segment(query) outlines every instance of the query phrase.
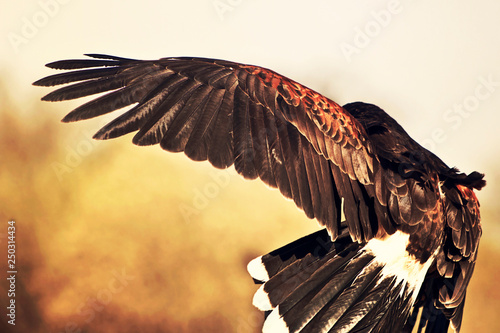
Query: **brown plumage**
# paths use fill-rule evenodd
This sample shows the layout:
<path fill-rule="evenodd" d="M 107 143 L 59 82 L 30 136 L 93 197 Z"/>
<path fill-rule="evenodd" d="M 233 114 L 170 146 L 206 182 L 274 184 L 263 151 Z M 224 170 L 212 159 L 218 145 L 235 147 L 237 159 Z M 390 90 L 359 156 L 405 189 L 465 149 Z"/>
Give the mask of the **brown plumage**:
<path fill-rule="evenodd" d="M 339 263 L 340 267 L 356 266 L 357 270 L 347 285 L 353 287 L 365 272 L 374 282 L 366 277 L 367 294 L 357 293 L 331 298 L 331 309 L 338 307 L 336 300 L 347 298 L 351 307 L 365 310 L 347 311 L 334 322 L 309 319 L 322 313 L 320 308 L 306 314 L 302 326 L 321 325 L 335 331 L 340 322 L 352 322 L 375 331 L 413 327 L 419 307 L 440 309 L 440 315 L 431 321 L 423 315 L 418 324 L 427 327 L 427 332 L 445 332 L 449 321 L 458 332 L 460 326 L 467 285 L 473 272 L 481 232 L 478 202 L 473 190 L 484 187 L 483 175 L 476 172 L 466 175 L 446 166 L 441 160 L 412 140 L 396 121 L 376 106 L 358 102 L 341 106 L 307 87 L 267 69 L 220 60 L 197 58 L 165 58 L 153 61 L 141 61 L 102 55 L 88 55 L 95 59 L 59 61 L 46 65 L 51 68 L 74 70 L 44 78 L 33 83 L 42 87 L 72 83 L 47 95 L 42 100 L 62 101 L 104 92 L 109 92 L 71 111 L 62 121 L 68 122 L 92 118 L 131 105 L 132 107 L 96 133 L 95 139 L 111 139 L 137 130 L 132 142 L 139 145 L 158 144 L 167 151 L 184 153 L 195 161 L 207 160 L 217 168 L 227 168 L 233 165 L 238 173 L 249 179 L 259 178 L 270 186 L 278 188 L 285 197 L 291 198 L 308 217 L 317 219 L 327 229 L 331 242 L 344 242 L 361 244 L 355 250 L 363 265 L 355 266 L 356 261 Z M 385 240 L 399 233 L 410 236 L 404 255 L 425 268 L 426 279 L 413 289 L 402 284 L 402 295 L 390 294 L 395 305 L 381 306 L 388 295 L 368 292 L 379 285 L 398 287 L 382 273 L 384 266 L 370 266 L 376 259 L 364 246 L 373 239 Z M 292 326 L 288 310 L 278 315 L 290 330 Z M 302 255 L 319 259 L 325 256 L 306 251 L 311 244 L 308 240 Z M 294 254 L 286 265 L 280 265 L 279 272 L 302 258 Z M 283 303 L 295 291 L 286 289 L 280 299 Z M 269 268 L 272 255 L 262 258 L 262 266 Z M 366 302 L 368 295 L 378 300 L 374 308 Z M 328 253 L 334 258 L 339 257 L 331 246 Z M 284 305 L 278 302 L 272 306 L 283 311 Z M 341 223 L 342 205 L 346 221 Z M 387 318 L 390 314 L 396 319 L 391 323 Z M 315 295 L 321 295 L 321 288 L 314 291 Z M 266 288 L 272 293 L 270 280 Z"/>

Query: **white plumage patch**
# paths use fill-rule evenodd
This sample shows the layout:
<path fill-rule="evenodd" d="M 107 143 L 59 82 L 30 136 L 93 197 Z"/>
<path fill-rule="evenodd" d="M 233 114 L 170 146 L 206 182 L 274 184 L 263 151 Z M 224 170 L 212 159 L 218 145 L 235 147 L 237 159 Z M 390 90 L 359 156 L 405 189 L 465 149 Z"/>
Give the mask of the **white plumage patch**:
<path fill-rule="evenodd" d="M 273 310 L 267 318 L 264 324 L 262 331 L 264 333 L 286 333 L 290 332 L 290 331 L 283 319 L 279 314 L 279 306 Z"/>
<path fill-rule="evenodd" d="M 400 231 L 396 231 L 395 233 L 383 239 L 373 239 L 368 242 L 364 249 L 375 256 L 375 261 L 383 267 L 381 274 L 383 278 L 392 276 L 396 278 L 396 285 L 403 283 L 408 285 L 408 291 L 412 293 L 413 303 L 417 296 L 430 266 L 434 260 L 436 252 L 423 264 L 407 251 L 410 235 Z M 405 288 L 401 288 L 402 294 Z"/>
<path fill-rule="evenodd" d="M 273 309 L 273 307 L 271 303 L 267 292 L 263 290 L 265 285 L 263 283 L 254 295 L 252 304 L 257 308 L 262 311 L 268 311 Z"/>
<path fill-rule="evenodd" d="M 263 281 L 264 282 L 269 280 L 269 276 L 267 271 L 262 261 L 262 257 L 257 257 L 248 263 L 247 267 L 247 271 L 248 271 L 251 277 L 259 281 Z"/>
<path fill-rule="evenodd" d="M 247 268 L 250 275 L 255 279 L 259 281 L 266 282 L 270 279 L 266 268 L 262 261 L 262 257 L 257 257 L 248 263 Z M 253 305 L 262 311 L 267 311 L 274 309 L 270 301 L 268 294 L 264 289 L 264 284 L 259 288 L 254 295 L 253 300 Z"/>

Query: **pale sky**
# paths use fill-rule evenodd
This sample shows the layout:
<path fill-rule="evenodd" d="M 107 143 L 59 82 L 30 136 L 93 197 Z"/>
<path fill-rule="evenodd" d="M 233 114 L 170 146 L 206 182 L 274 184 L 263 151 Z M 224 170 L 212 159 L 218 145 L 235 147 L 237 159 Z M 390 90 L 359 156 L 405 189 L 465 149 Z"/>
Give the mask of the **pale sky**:
<path fill-rule="evenodd" d="M 476 170 L 486 173 L 489 184 L 479 198 L 494 193 L 499 140 L 500 72 L 500 2 L 491 0 L 417 1 L 402 0 L 366 1 L 309 1 L 281 0 L 277 1 L 247 0 L 144 1 L 46 0 L 2 1 L 0 73 L 18 102 L 30 97 L 41 97 L 47 90 L 31 86 L 31 82 L 53 72 L 42 65 L 48 62 L 68 58 L 79 58 L 84 53 L 105 53 L 125 57 L 151 59 L 170 56 L 199 56 L 225 59 L 268 67 L 315 89 L 341 104 L 359 100 L 376 104 L 393 116 L 415 139 L 438 155 L 450 166 L 456 166 L 465 172 Z"/>

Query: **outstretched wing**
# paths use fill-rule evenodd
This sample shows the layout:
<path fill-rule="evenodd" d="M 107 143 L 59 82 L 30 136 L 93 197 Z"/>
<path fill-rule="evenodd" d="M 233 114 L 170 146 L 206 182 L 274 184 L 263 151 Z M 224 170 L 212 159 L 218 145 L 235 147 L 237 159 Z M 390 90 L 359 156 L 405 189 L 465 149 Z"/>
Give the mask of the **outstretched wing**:
<path fill-rule="evenodd" d="M 400 230 L 410 235 L 410 246 L 405 250 L 422 262 L 436 260 L 428 275 L 414 308 L 414 320 L 422 307 L 420 326 L 426 326 L 426 331 L 448 326 L 450 321 L 454 328 L 460 327 L 466 288 L 473 271 L 481 232 L 477 199 L 471 189 L 483 187 L 482 175 L 475 173 L 468 176 L 450 171 L 441 161 L 418 145 L 388 116 L 379 124 L 365 128 L 361 125 L 356 103 L 342 107 L 316 92 L 268 69 L 219 60 L 198 58 L 167 58 L 151 61 L 144 61 L 94 54 L 91 59 L 57 61 L 46 66 L 71 71 L 46 77 L 33 84 L 43 86 L 70 84 L 46 95 L 43 99 L 49 101 L 62 101 L 100 93 L 104 94 L 76 108 L 62 120 L 67 122 L 93 118 L 125 107 L 132 106 L 96 133 L 96 139 L 109 139 L 137 131 L 132 141 L 140 146 L 158 144 L 167 151 L 182 152 L 195 161 L 207 160 L 220 169 L 233 165 L 238 173 L 249 179 L 260 179 L 294 201 L 311 218 L 315 218 L 326 227 L 333 241 L 339 235 L 341 211 L 343 207 L 349 234 L 354 241 L 363 242 Z M 412 159 L 413 150 L 428 157 L 425 163 L 416 163 Z M 438 315 L 431 313 L 433 308 L 441 310 Z M 390 129 L 384 128 L 385 121 L 391 123 Z"/>
<path fill-rule="evenodd" d="M 417 224 L 435 208 L 438 198 L 435 189 L 429 190 L 423 182 L 405 178 L 381 163 L 365 130 L 353 116 L 339 105 L 316 92 L 268 69 L 219 60 L 198 58 L 165 58 L 153 61 L 142 61 L 103 55 L 90 55 L 93 59 L 60 61 L 48 64 L 50 68 L 75 70 L 43 78 L 33 84 L 43 86 L 49 86 L 72 83 L 46 95 L 43 99 L 49 101 L 62 101 L 104 92 L 109 92 L 76 108 L 62 120 L 67 122 L 91 118 L 134 104 L 134 106 L 97 132 L 95 139 L 109 139 L 136 131 L 133 142 L 139 145 L 160 144 L 163 149 L 174 152 L 182 152 L 195 161 L 209 160 L 216 168 L 224 168 L 234 165 L 237 172 L 249 179 L 261 178 L 268 185 L 279 188 L 282 194 L 291 199 L 311 218 L 315 218 L 326 227 L 334 240 L 338 234 L 342 203 L 351 236 L 355 241 L 366 242 L 380 232 L 392 233 L 402 225 L 410 228 Z"/>

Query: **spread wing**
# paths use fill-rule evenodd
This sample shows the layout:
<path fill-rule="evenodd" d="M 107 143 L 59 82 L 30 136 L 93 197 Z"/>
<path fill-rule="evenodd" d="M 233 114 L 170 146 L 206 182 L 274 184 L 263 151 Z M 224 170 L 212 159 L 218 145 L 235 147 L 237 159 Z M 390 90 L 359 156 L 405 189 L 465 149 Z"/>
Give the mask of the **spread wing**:
<path fill-rule="evenodd" d="M 98 93 L 109 92 L 71 111 L 62 121 L 69 122 L 96 117 L 127 106 L 134 105 L 96 133 L 95 139 L 109 139 L 137 131 L 132 141 L 139 145 L 159 144 L 163 149 L 173 152 L 183 152 L 190 158 L 198 161 L 207 160 L 219 169 L 233 165 L 238 173 L 249 179 L 259 178 L 270 186 L 278 188 L 284 196 L 290 198 L 311 218 L 315 218 L 326 227 L 333 240 L 338 236 L 342 204 L 351 236 L 355 241 L 366 242 L 378 233 L 391 233 L 401 228 L 410 230 L 424 220 L 432 219 L 439 198 L 434 184 L 430 184 L 405 177 L 379 159 L 365 130 L 353 116 L 339 105 L 307 87 L 267 69 L 220 60 L 197 58 L 165 58 L 153 61 L 142 61 L 103 55 L 89 55 L 95 59 L 59 61 L 46 65 L 51 68 L 73 70 L 41 79 L 34 85 L 49 86 L 72 83 L 46 95 L 43 99 L 49 101 L 69 100 Z"/>
<path fill-rule="evenodd" d="M 422 317 L 420 325 L 427 325 L 427 331 L 442 324 L 447 327 L 449 319 L 456 329 L 460 326 L 466 287 L 473 272 L 481 230 L 479 222 L 479 205 L 471 188 L 481 188 L 466 181 L 482 182 L 482 175 L 474 173 L 466 177 L 454 173 L 455 180 L 440 186 L 440 169 L 448 169 L 444 164 L 428 168 L 411 160 L 411 150 L 423 149 L 411 140 L 402 129 L 395 136 L 387 135 L 377 126 L 367 129 L 343 107 L 314 91 L 268 69 L 220 60 L 197 58 L 167 58 L 151 61 L 142 61 L 103 55 L 89 55 L 93 59 L 60 61 L 48 64 L 49 68 L 73 70 L 43 78 L 33 84 L 43 86 L 69 84 L 46 95 L 43 99 L 49 101 L 62 101 L 100 93 L 104 94 L 76 108 L 62 120 L 68 122 L 92 118 L 126 107 L 131 107 L 97 132 L 95 139 L 110 139 L 136 131 L 133 142 L 139 145 L 159 145 L 167 151 L 185 153 L 189 158 L 199 161 L 207 160 L 217 168 L 226 168 L 233 165 L 238 173 L 249 179 L 259 178 L 270 186 L 278 188 L 284 196 L 290 198 L 311 218 L 315 218 L 326 227 L 333 241 L 340 231 L 341 212 L 343 208 L 349 233 L 353 240 L 362 243 L 400 230 L 410 235 L 410 245 L 406 250 L 422 262 L 435 258 L 436 262 L 429 272 L 414 310 L 415 319 L 420 309 L 442 309 L 439 319 Z M 439 159 L 432 157 L 428 160 L 433 163 Z M 446 200 L 441 198 L 442 189 Z"/>

